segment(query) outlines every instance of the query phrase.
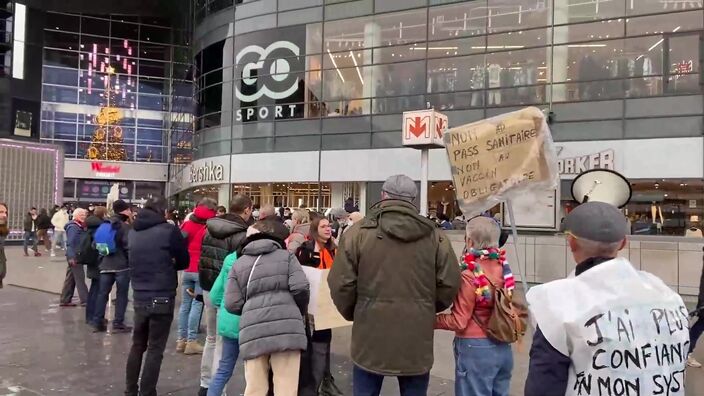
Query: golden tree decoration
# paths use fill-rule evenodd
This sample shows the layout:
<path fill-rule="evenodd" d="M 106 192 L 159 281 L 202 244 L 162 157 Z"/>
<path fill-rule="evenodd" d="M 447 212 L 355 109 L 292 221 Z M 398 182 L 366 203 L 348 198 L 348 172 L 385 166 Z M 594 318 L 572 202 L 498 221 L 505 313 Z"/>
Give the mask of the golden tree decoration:
<path fill-rule="evenodd" d="M 124 136 L 122 127 L 118 125 L 123 117 L 121 111 L 117 108 L 112 106 L 115 102 L 115 93 L 111 87 L 110 80 L 115 71 L 112 67 L 108 67 L 107 71 L 105 97 L 107 102 L 100 109 L 98 114 L 94 117 L 93 121 L 96 126 L 91 138 L 91 142 L 86 154 L 87 159 L 96 160 L 127 161 L 127 155 L 124 145 Z"/>

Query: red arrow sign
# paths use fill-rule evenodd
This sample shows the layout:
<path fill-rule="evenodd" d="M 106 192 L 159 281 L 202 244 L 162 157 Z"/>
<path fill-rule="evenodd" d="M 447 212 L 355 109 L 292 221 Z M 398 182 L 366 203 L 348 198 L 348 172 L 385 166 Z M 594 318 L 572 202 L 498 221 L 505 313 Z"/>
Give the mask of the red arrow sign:
<path fill-rule="evenodd" d="M 412 134 L 418 138 L 419 137 L 426 132 L 426 124 L 422 122 L 422 118 L 420 117 L 415 117 L 412 122 L 409 126 L 409 130 Z"/>
<path fill-rule="evenodd" d="M 440 117 L 436 117 L 436 133 L 439 138 L 442 138 L 443 134 L 443 132 L 446 126 L 445 124 L 446 120 Z"/>

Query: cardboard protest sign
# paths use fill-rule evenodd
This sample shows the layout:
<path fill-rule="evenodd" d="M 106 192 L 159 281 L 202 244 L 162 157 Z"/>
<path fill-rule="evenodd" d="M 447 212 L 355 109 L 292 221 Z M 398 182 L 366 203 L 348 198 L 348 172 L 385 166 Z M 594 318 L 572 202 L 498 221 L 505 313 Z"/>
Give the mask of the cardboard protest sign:
<path fill-rule="evenodd" d="M 349 326 L 353 323 L 344 319 L 337 310 L 333 302 L 327 280 L 329 274 L 329 270 L 324 270 L 308 267 L 302 267 L 310 285 L 310 298 L 308 312 L 314 318 L 315 330 L 322 330 Z"/>
<path fill-rule="evenodd" d="M 459 204 L 465 215 L 476 214 L 488 209 L 505 200 L 532 190 L 547 190 L 556 188 L 559 178 L 557 167 L 557 157 L 551 135 L 542 111 L 533 107 L 450 129 L 445 132 L 444 139 Z"/>

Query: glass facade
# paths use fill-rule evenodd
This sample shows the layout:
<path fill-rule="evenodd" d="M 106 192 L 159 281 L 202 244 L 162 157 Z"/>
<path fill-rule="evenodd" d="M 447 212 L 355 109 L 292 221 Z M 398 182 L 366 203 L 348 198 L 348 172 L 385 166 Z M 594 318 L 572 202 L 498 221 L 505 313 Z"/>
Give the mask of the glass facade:
<path fill-rule="evenodd" d="M 170 153 L 176 162 L 189 162 L 190 157 L 193 103 L 192 96 L 192 83 L 189 79 L 190 62 L 186 43 L 179 43 L 180 32 L 173 31 L 166 21 L 156 18 L 129 16 L 102 17 L 54 13 L 47 13 L 44 34 L 41 131 L 41 140 L 62 145 L 67 158 L 80 158 L 128 161 L 166 162 Z"/>
<path fill-rule="evenodd" d="M 278 27 L 225 36 L 202 45 L 196 58 L 197 110 L 195 146 L 197 158 L 233 153 L 378 148 L 401 147 L 398 113 L 430 107 L 451 113 L 451 121 L 466 123 L 522 106 L 532 105 L 555 110 L 576 103 L 606 103 L 607 107 L 625 108 L 619 115 L 587 116 L 568 121 L 613 120 L 622 123 L 614 138 L 666 136 L 690 136 L 700 134 L 702 109 L 690 112 L 675 112 L 685 127 L 670 131 L 647 131 L 636 122 L 626 122 L 629 101 L 641 98 L 692 98 L 701 94 L 700 64 L 704 15 L 701 2 L 649 0 L 541 0 L 413 1 L 426 7 L 348 18 L 338 18 L 337 9 L 363 3 L 326 0 L 323 15 L 319 22 L 281 27 L 284 16 L 279 3 Z M 211 14 L 232 12 L 240 27 L 250 20 L 263 20 L 268 14 L 246 19 L 238 13 L 268 2 L 205 1 L 196 1 L 197 22 Z M 590 136 L 581 133 L 589 127 L 575 123 L 556 126 L 557 135 L 583 140 L 605 138 L 609 130 L 595 124 Z M 409 8 L 404 1 L 375 1 L 374 10 Z"/>

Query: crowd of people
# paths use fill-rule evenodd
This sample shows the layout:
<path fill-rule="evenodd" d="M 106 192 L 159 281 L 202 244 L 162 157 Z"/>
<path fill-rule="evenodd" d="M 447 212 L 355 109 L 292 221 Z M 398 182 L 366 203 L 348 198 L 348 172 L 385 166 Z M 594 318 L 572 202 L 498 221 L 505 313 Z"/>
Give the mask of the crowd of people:
<path fill-rule="evenodd" d="M 255 208 L 249 196 L 234 195 L 227 210 L 211 199 L 203 198 L 180 226 L 172 216 L 163 197 L 152 198 L 137 212 L 120 199 L 109 208 L 75 209 L 69 222 L 64 208 L 58 208 L 49 221 L 55 227 L 54 248 L 65 241 L 68 266 L 60 305 L 70 308 L 75 288 L 86 311 L 86 323 L 96 332 L 125 333 L 133 333 L 126 371 L 126 396 L 154 396 L 174 316 L 178 321 L 175 351 L 188 355 L 201 355 L 199 395 L 222 396 L 239 360 L 244 361 L 245 396 L 284 395 L 341 395 L 330 368 L 333 329 L 317 328 L 315 318 L 308 314 L 312 291 L 303 266 L 330 272 L 327 279 L 335 307 L 352 325 L 353 392 L 355 396 L 379 396 L 385 377 L 397 377 L 401 396 L 427 395 L 434 358 L 434 330 L 454 331 L 455 395 L 508 395 L 513 369 L 512 345 L 526 333 L 527 310 L 514 298 L 516 283 L 502 246 L 506 240 L 497 221 L 486 214 L 467 220 L 464 252 L 458 261 L 445 231 L 436 222 L 420 215 L 413 203 L 418 193 L 414 180 L 399 174 L 384 182 L 381 199 L 362 216 L 353 205 L 331 209 L 327 215 L 304 209 L 275 209 L 271 204 Z M 617 257 L 627 243 L 628 223 L 618 209 L 606 203 L 589 202 L 576 207 L 563 223 L 568 248 L 577 264 L 573 277 L 532 287 L 525 297 L 535 324 L 525 396 L 594 395 L 621 380 L 625 388 L 629 380 L 647 395 L 666 388 L 670 395 L 684 395 L 684 366 L 701 367 L 691 354 L 704 327 L 700 321 L 688 332 L 686 309 L 680 296 L 653 275 L 635 270 L 626 259 Z M 33 209 L 26 215 L 24 247 L 42 236 L 48 214 Z M 0 203 L 0 287 L 4 273 L 3 237 L 7 235 L 7 206 Z M 638 365 L 616 364 L 614 356 L 647 346 L 653 353 L 642 352 Z M 134 324 L 124 323 L 130 285 L 133 291 Z M 106 306 L 114 285 L 117 295 L 113 320 L 106 320 Z M 199 344 L 201 314 L 205 314 L 206 344 Z M 656 349 L 662 346 L 681 353 L 665 357 Z"/>

